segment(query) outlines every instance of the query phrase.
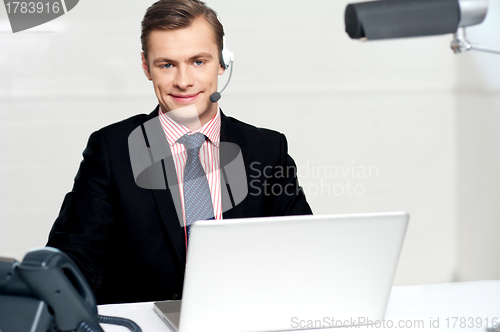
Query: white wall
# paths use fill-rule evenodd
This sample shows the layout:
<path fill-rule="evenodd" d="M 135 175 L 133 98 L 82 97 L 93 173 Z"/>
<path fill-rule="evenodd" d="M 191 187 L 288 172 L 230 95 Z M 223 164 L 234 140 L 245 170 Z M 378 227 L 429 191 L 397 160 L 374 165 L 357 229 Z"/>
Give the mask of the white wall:
<path fill-rule="evenodd" d="M 225 113 L 259 126 L 277 129 L 288 136 L 290 152 L 299 166 L 300 181 L 316 214 L 402 210 L 410 211 L 411 219 L 396 279 L 397 284 L 443 282 L 466 278 L 494 278 L 490 271 L 474 276 L 472 244 L 460 234 L 468 234 L 472 224 L 457 214 L 465 212 L 457 203 L 470 198 L 461 196 L 457 190 L 466 184 L 461 179 L 463 155 L 464 126 L 470 125 L 467 135 L 494 149 L 493 137 L 495 122 L 490 122 L 491 134 L 466 119 L 474 117 L 461 106 L 456 87 L 467 64 L 449 51 L 450 36 L 364 43 L 350 40 L 344 32 L 343 15 L 346 1 L 211 0 L 207 3 L 217 10 L 225 25 L 228 43 L 236 55 L 233 78 L 220 103 Z M 154 92 L 140 69 L 140 22 L 145 10 L 153 1 L 109 1 L 87 0 L 81 2 L 69 13 L 38 28 L 15 34 L 10 33 L 4 8 L 0 9 L 0 255 L 21 258 L 29 248 L 44 245 L 65 193 L 70 190 L 87 140 L 91 132 L 105 125 L 138 113 L 149 113 L 156 105 Z M 482 230 L 493 221 L 489 210 L 485 209 Z M 499 196 L 491 184 L 488 194 Z M 494 250 L 494 246 L 487 243 L 483 251 Z M 478 172 L 478 164 L 470 164 L 472 171 Z M 486 152 L 479 157 L 490 158 Z"/>
<path fill-rule="evenodd" d="M 498 202 L 500 193 L 500 55 L 476 52 L 471 52 L 457 57 L 457 125 L 458 167 L 457 174 L 458 194 L 457 198 L 458 207 L 457 211 L 459 232 L 459 260 L 457 275 L 460 280 L 500 279 L 500 243 L 497 238 L 500 233 L 500 206 Z M 500 30 L 500 1 L 490 1 L 490 7 L 486 20 L 482 25 L 468 29 L 468 36 L 471 41 L 500 49 L 500 40 L 497 35 Z"/>

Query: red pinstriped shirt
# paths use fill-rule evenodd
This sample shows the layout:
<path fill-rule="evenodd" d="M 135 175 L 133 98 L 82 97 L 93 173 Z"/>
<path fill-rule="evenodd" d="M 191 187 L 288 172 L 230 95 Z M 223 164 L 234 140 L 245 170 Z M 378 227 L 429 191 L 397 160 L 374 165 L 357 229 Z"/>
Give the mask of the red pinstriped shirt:
<path fill-rule="evenodd" d="M 200 150 L 200 161 L 207 177 L 214 209 L 214 216 L 216 220 L 222 220 L 222 211 L 220 182 L 219 159 L 220 135 L 221 120 L 220 119 L 220 110 L 218 106 L 216 115 L 207 123 L 194 132 L 199 132 L 205 135 L 208 139 L 203 144 Z M 183 178 L 185 165 L 186 165 L 187 155 L 184 145 L 176 142 L 181 137 L 187 133 L 195 133 L 187 127 L 178 123 L 166 115 L 160 108 L 159 113 L 159 118 L 169 144 L 172 153 L 178 180 L 184 220 L 184 226 L 186 223 L 186 219 L 185 215 Z"/>

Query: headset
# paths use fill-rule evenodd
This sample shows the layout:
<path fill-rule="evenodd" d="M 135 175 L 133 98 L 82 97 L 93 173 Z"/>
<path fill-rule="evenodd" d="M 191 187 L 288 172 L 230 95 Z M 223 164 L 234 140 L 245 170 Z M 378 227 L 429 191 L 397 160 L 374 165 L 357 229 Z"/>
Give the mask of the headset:
<path fill-rule="evenodd" d="M 223 43 L 220 55 L 220 62 L 221 66 L 225 69 L 228 69 L 233 62 L 234 60 L 234 52 L 231 51 L 226 45 L 226 39 L 224 35 L 223 39 Z M 219 21 L 220 23 L 220 18 Z"/>
<path fill-rule="evenodd" d="M 223 38 L 223 43 L 220 55 L 220 63 L 223 68 L 227 70 L 230 66 L 230 73 L 228 79 L 226 83 L 220 92 L 215 92 L 210 95 L 210 101 L 213 103 L 217 102 L 221 98 L 221 94 L 225 89 L 228 85 L 231 79 L 232 75 L 234 58 L 234 54 L 227 46 L 225 36 Z M 219 22 L 222 24 L 221 20 L 216 11 L 209 7 L 207 7 L 214 12 Z"/>

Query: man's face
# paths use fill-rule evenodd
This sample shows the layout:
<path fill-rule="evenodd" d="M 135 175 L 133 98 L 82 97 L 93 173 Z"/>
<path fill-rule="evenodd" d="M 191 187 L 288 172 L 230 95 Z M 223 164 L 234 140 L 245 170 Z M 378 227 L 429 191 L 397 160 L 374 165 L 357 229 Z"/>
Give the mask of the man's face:
<path fill-rule="evenodd" d="M 217 90 L 218 75 L 221 75 L 224 71 L 219 62 L 219 52 L 215 40 L 213 29 L 204 18 L 196 18 L 189 27 L 173 30 L 153 30 L 149 36 L 149 52 L 147 62 L 142 52 L 142 67 L 148 79 L 152 80 L 157 98 L 163 111 L 168 112 L 188 106 L 187 111 L 195 108 L 201 125 L 206 123 L 217 113 L 217 105 L 209 100 L 210 95 Z"/>

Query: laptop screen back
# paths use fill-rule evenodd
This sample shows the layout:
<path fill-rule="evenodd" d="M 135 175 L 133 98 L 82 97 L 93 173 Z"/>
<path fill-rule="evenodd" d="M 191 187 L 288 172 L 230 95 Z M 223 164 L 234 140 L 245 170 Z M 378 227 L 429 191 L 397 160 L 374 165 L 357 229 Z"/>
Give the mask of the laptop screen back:
<path fill-rule="evenodd" d="M 180 331 L 266 331 L 289 330 L 314 327 L 346 326 L 359 323 L 359 319 L 372 320 L 383 320 L 409 217 L 406 212 L 369 214 L 278 217 L 206 221 L 198 222 L 191 228 L 181 309 Z"/>

